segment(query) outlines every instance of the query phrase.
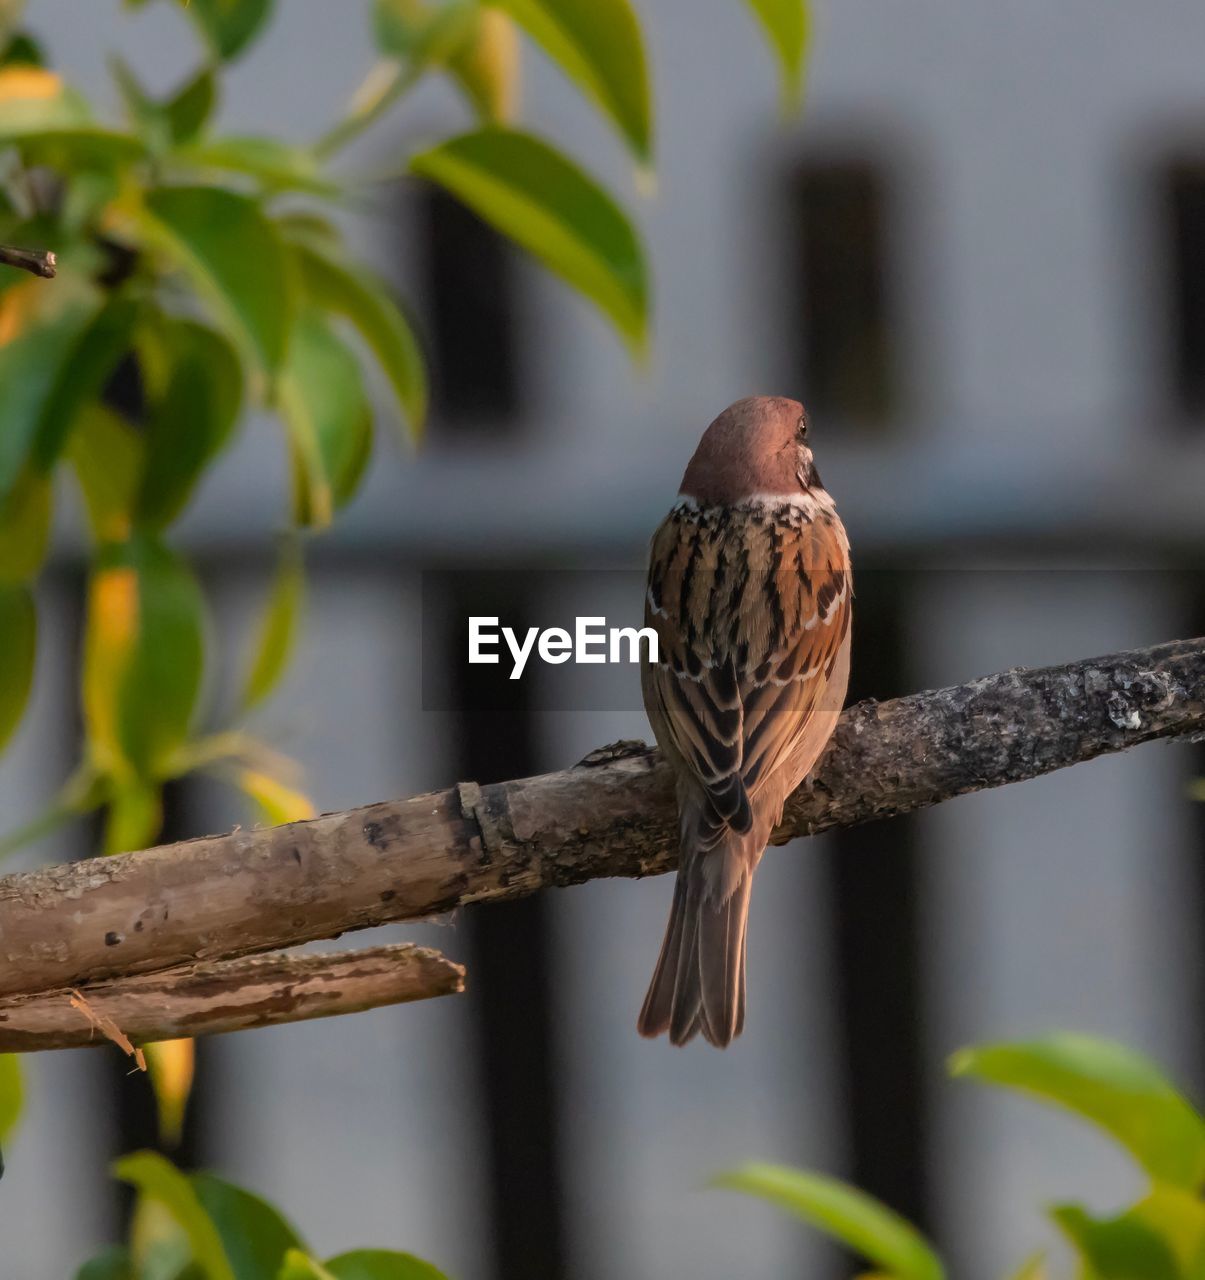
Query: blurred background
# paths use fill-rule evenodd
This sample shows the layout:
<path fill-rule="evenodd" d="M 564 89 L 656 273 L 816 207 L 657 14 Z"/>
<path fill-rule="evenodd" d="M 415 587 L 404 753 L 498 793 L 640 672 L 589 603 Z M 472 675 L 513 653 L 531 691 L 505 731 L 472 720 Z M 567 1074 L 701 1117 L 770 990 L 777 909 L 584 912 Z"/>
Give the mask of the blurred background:
<path fill-rule="evenodd" d="M 850 530 L 858 573 L 853 695 L 885 697 L 1018 665 L 1056 663 L 1205 630 L 1205 9 L 1186 0 L 1151 6 L 961 0 L 818 0 L 805 111 L 783 123 L 770 63 L 755 28 L 730 0 L 649 0 L 642 6 L 657 92 L 657 190 L 639 191 L 596 114 L 537 53 L 524 63 L 526 111 L 621 193 L 643 228 L 656 280 L 650 367 L 638 372 L 595 313 L 435 189 L 404 185 L 346 222 L 357 249 L 414 298 L 436 385 L 428 442 L 417 456 L 384 440 L 362 495 L 313 547 L 307 629 L 282 691 L 261 715 L 262 734 L 301 760 L 320 810 L 568 766 L 604 741 L 650 735 L 634 689 L 611 710 L 565 711 L 523 680 L 507 706 L 484 705 L 452 656 L 438 711 L 423 702 L 423 632 L 487 595 L 509 619 L 541 621 L 553 581 L 577 611 L 630 620 L 629 576 L 581 572 L 637 568 L 700 432 L 722 407 L 750 392 L 798 395 L 810 406 L 818 464 Z M 839 1277 L 843 1260 L 767 1207 L 704 1187 L 710 1174 L 750 1157 L 807 1165 L 849 1176 L 931 1231 L 959 1274 L 995 1274 L 1049 1237 L 1034 1207 L 1072 1192 L 1102 1210 L 1134 1193 L 1136 1177 L 1102 1139 L 1023 1103 L 945 1080 L 944 1058 L 960 1045 L 1066 1027 L 1118 1037 L 1162 1061 L 1198 1101 L 1205 1097 L 1203 818 L 1186 797 L 1201 749 L 1157 746 L 897 821 L 793 844 L 764 860 L 753 905 L 748 1030 L 727 1053 L 640 1041 L 633 1028 L 668 909 L 671 881 L 603 882 L 383 933 L 435 945 L 470 967 L 467 997 L 205 1041 L 182 1156 L 272 1196 L 326 1253 L 364 1243 L 414 1250 L 461 1280 L 605 1280 L 610 1276 Z M 58 1280 L 122 1227 L 126 1205 L 105 1162 L 154 1136 L 149 1090 L 107 1049 L 43 1055 L 31 1069 L 31 1104 L 0 1184 L 0 1272 L 17 1280 Z M 268 37 L 229 73 L 222 124 L 304 141 L 326 126 L 372 56 L 354 5 L 288 0 Z M 217 467 L 178 532 L 202 571 L 220 633 L 243 634 L 265 583 L 289 477 L 274 431 L 257 423 Z M 73 761 L 82 564 L 69 511 L 42 591 L 43 649 L 31 713 L 0 768 L 0 810 L 11 827 L 43 805 Z M 39 0 L 28 15 L 58 66 L 101 104 L 113 99 L 103 52 L 115 46 L 165 91 L 192 65 L 189 34 L 166 7 L 126 22 L 114 3 Z M 168 792 L 170 837 L 223 830 L 244 817 L 222 791 L 189 781 Z M 426 84 L 393 129 L 397 150 L 465 114 L 450 88 Z M 76 827 L 23 855 L 21 866 L 86 853 L 92 836 Z M 393 156 L 387 127 L 353 157 L 385 169 Z"/>

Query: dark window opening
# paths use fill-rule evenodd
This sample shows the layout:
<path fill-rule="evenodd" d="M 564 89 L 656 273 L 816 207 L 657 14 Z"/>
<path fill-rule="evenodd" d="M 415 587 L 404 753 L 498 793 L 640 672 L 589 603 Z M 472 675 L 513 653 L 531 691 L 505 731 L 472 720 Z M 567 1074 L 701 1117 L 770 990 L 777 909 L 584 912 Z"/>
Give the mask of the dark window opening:
<path fill-rule="evenodd" d="M 898 377 L 891 335 L 888 276 L 887 226 L 889 205 L 884 176 L 869 164 L 854 160 L 806 162 L 791 178 L 788 203 L 789 372 L 792 385 L 798 380 L 812 415 L 862 427 L 882 427 L 898 406 Z"/>
<path fill-rule="evenodd" d="M 489 1217 L 494 1280 L 562 1280 L 574 1272 L 568 1260 L 558 1114 L 560 1102 L 556 1073 L 556 1030 L 553 1012 L 553 943 L 548 896 L 464 908 L 474 980 L 469 997 L 476 1036 L 476 1059 L 485 1114 L 490 1188 Z M 537 765 L 536 727 L 529 683 L 496 680 L 496 668 L 451 660 L 448 671 L 457 724 L 450 740 L 459 745 L 455 775 L 489 783 L 534 772 Z M 536 603 L 525 590 L 528 572 L 518 568 L 507 574 L 450 572 L 444 582 L 447 634 L 465 634 L 463 620 L 471 613 L 507 614 L 525 628 Z"/>
<path fill-rule="evenodd" d="M 156 1150 L 172 1159 L 182 1169 L 189 1172 L 212 1162 L 215 1157 L 213 1120 L 223 1088 L 220 1054 L 217 1038 L 194 1040 L 195 1071 L 178 1142 L 173 1143 L 161 1133 L 159 1109 L 149 1075 L 136 1070 L 128 1057 L 118 1053 L 105 1053 L 103 1060 L 112 1099 L 112 1153 L 114 1157 L 145 1149 Z M 163 824 L 157 838 L 162 844 L 190 838 L 209 828 L 204 820 L 203 787 L 195 777 L 168 782 L 163 791 Z M 126 1239 L 136 1199 L 133 1187 L 116 1181 L 111 1185 L 114 1206 L 113 1237 Z M 101 823 L 93 824 L 99 846 Z"/>
<path fill-rule="evenodd" d="M 1195 160 L 1177 160 L 1166 166 L 1160 183 L 1163 222 L 1168 236 L 1167 291 L 1170 314 L 1170 371 L 1175 404 L 1184 412 L 1195 416 L 1205 412 L 1205 157 Z"/>
<path fill-rule="evenodd" d="M 926 1071 L 921 956 L 921 847 L 916 814 L 885 823 L 840 829 L 834 833 L 823 862 L 834 957 L 833 991 L 838 1015 L 836 1053 L 844 1092 L 843 1111 L 849 1146 L 849 1167 L 844 1171 L 854 1182 L 926 1230 L 932 1220 L 932 1197 L 927 1172 L 928 1119 L 923 1085 Z M 908 578 L 897 570 L 863 572 L 858 588 L 848 702 L 898 697 L 915 687 L 906 665 Z"/>
<path fill-rule="evenodd" d="M 516 262 L 514 249 L 496 232 L 458 202 L 439 190 L 425 190 L 419 198 L 418 221 L 422 278 L 432 383 L 432 417 L 435 430 L 483 430 L 495 435 L 500 425 L 516 429 L 520 419 L 521 399 L 517 352 Z"/>

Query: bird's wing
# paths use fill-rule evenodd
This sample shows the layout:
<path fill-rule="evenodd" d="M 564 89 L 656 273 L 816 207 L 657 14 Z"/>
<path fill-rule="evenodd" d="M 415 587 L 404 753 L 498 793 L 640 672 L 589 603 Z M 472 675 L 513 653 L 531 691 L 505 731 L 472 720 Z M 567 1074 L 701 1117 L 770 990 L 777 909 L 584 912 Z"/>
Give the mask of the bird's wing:
<path fill-rule="evenodd" d="M 795 751 L 824 700 L 850 624 L 851 586 L 847 543 L 836 516 L 784 526 L 765 521 L 682 524 L 671 516 L 654 537 L 645 620 L 658 631 L 658 663 L 645 674 L 651 716 L 706 793 L 712 838 L 718 841 L 726 831 L 745 833 L 752 824 L 750 801 Z"/>

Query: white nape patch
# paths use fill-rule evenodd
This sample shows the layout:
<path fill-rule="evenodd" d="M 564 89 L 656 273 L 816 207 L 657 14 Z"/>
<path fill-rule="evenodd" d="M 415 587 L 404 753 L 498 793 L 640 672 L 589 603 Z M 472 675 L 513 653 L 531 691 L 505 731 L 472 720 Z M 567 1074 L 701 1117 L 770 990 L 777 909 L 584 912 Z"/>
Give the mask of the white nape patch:
<path fill-rule="evenodd" d="M 788 507 L 800 510 L 810 519 L 820 512 L 835 514 L 835 504 L 831 496 L 823 488 L 785 493 L 758 492 L 747 496 L 732 504 L 727 504 L 728 508 L 770 510 Z M 725 509 L 724 505 L 718 504 L 702 507 L 694 495 L 679 493 L 672 511 L 696 512 L 719 511 Z"/>
<path fill-rule="evenodd" d="M 824 489 L 814 490 L 811 489 L 784 494 L 764 493 L 754 493 L 736 505 L 772 509 L 786 506 L 798 509 L 811 516 L 821 511 L 831 513 L 835 511 L 835 506 L 829 494 Z"/>

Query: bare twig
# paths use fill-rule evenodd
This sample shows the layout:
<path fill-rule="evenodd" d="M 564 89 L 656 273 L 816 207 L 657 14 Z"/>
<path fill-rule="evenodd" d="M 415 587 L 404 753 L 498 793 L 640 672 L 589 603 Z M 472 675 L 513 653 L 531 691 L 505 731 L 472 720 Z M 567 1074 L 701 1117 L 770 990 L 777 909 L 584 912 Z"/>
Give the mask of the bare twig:
<path fill-rule="evenodd" d="M 271 955 L 222 962 L 193 964 L 151 974 L 96 983 L 82 990 L 66 989 L 0 1001 L 0 1052 L 21 1052 L 102 1044 L 108 1040 L 141 1059 L 139 1045 L 158 1040 L 217 1033 L 362 1011 L 371 1008 L 458 993 L 464 990 L 464 969 L 437 952 L 408 943 L 335 954 Z"/>
<path fill-rule="evenodd" d="M 0 879 L 0 995 L 29 993 L 270 949 L 398 919 L 432 916 L 464 903 L 500 900 L 604 876 L 640 876 L 670 871 L 678 859 L 671 777 L 658 754 L 637 743 L 595 754 L 571 770 L 488 786 L 475 784 L 267 829 L 243 830 L 107 859 L 94 859 Z M 864 702 L 846 711 L 813 784 L 791 798 L 775 841 L 907 812 L 968 792 L 1015 782 L 1151 740 L 1205 732 L 1205 638 L 1040 669 L 1009 671 L 962 685 L 881 703 Z"/>
<path fill-rule="evenodd" d="M 6 265 L 26 271 L 43 278 L 54 278 L 57 273 L 57 262 L 55 253 L 51 251 L 31 250 L 10 246 L 0 245 L 0 264 Z"/>
<path fill-rule="evenodd" d="M 134 1059 L 137 1070 L 144 1072 L 148 1070 L 147 1061 L 142 1049 L 133 1044 L 110 1015 L 96 1010 L 82 993 L 74 989 L 66 993 L 68 1007 L 75 1011 L 87 1020 L 90 1039 L 93 1032 L 98 1032 L 103 1039 L 112 1043 L 128 1056 Z M 56 1003 L 61 1014 L 61 1001 Z"/>

